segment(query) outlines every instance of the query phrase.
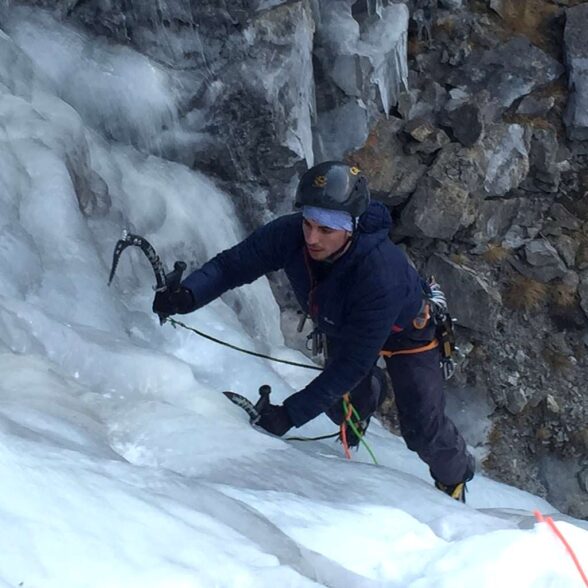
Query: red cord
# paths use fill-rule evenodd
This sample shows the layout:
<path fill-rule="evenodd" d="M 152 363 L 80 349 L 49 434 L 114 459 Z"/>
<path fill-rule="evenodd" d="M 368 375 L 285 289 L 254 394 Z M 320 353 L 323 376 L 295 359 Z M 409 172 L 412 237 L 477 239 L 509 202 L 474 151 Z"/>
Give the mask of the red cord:
<path fill-rule="evenodd" d="M 534 511 L 535 516 L 539 522 L 545 522 L 555 534 L 561 541 L 565 547 L 568 553 L 571 557 L 583 580 L 586 586 L 588 587 L 588 579 L 585 573 L 582 568 L 580 563 L 574 551 L 561 532 L 557 527 L 551 517 L 545 517 L 538 511 Z"/>
<path fill-rule="evenodd" d="M 341 441 L 344 449 L 345 455 L 347 459 L 351 459 L 351 455 L 348 444 L 347 440 L 346 431 L 346 422 L 344 421 L 340 426 Z"/>
<path fill-rule="evenodd" d="M 347 408 L 347 413 L 345 416 L 344 420 L 341 424 L 340 429 L 341 439 L 345 454 L 346 458 L 350 460 L 351 458 L 351 453 L 348 445 L 346 432 L 347 428 L 346 422 L 351 419 L 353 409 L 351 404 L 348 400 L 348 395 L 345 395 L 343 399 L 343 403 Z"/>

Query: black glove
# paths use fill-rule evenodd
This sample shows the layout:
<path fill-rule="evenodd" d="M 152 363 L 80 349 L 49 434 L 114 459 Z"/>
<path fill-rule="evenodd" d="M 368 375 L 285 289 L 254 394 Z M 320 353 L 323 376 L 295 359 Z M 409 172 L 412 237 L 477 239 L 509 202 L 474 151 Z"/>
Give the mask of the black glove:
<path fill-rule="evenodd" d="M 152 308 L 153 312 L 164 318 L 174 314 L 185 314 L 197 309 L 192 292 L 187 287 L 182 287 L 174 291 L 166 290 L 156 293 L 153 302 Z"/>
<path fill-rule="evenodd" d="M 280 406 L 269 404 L 262 409 L 262 410 L 260 419 L 255 424 L 266 430 L 268 432 L 275 435 L 280 436 L 284 435 L 293 425 L 286 408 L 281 405 Z"/>

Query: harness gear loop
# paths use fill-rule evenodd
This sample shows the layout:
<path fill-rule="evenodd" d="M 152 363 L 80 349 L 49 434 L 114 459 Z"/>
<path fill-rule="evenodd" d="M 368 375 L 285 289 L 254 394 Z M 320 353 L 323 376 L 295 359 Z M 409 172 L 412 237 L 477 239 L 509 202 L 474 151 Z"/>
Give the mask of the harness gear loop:
<path fill-rule="evenodd" d="M 447 302 L 446 297 L 437 283 L 433 275 L 424 284 L 425 297 L 432 311 L 431 316 L 435 328 L 435 336 L 440 345 L 441 359 L 441 367 L 444 379 L 447 380 L 451 378 L 455 371 L 455 362 L 453 355 L 457 349 L 455 341 L 454 323 L 457 319 L 453 319 L 447 309 Z"/>
<path fill-rule="evenodd" d="M 452 354 L 457 350 L 453 325 L 454 321 L 447 310 L 446 297 L 432 276 L 428 281 L 422 281 L 424 298 L 418 313 L 412 321 L 412 328 L 419 330 L 425 329 L 431 322 L 435 327 L 435 338 L 427 344 L 421 346 L 393 351 L 381 350 L 379 354 L 382 357 L 392 357 L 398 355 L 407 355 L 424 352 L 440 347 L 440 367 L 445 380 L 451 379 L 455 371 L 455 362 Z M 405 330 L 398 325 L 392 325 L 392 333 L 397 334 Z"/>
<path fill-rule="evenodd" d="M 313 357 L 324 354 L 326 358 L 326 338 L 318 327 L 312 330 L 306 337 L 306 349 L 311 351 Z"/>
<path fill-rule="evenodd" d="M 444 378 L 446 380 L 450 379 L 453 375 L 455 371 L 455 362 L 453 358 L 453 353 L 457 348 L 455 342 L 455 333 L 453 327 L 454 320 L 447 311 L 442 320 L 436 323 L 436 337 L 438 338 L 441 348 L 441 362 Z"/>

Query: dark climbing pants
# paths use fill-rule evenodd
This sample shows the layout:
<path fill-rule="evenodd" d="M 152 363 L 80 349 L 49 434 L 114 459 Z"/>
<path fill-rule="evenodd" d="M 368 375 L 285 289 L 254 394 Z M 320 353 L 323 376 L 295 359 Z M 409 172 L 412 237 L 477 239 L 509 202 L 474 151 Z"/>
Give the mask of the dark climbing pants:
<path fill-rule="evenodd" d="M 445 485 L 452 485 L 471 478 L 473 474 L 473 460 L 466 450 L 465 441 L 454 424 L 445 414 L 445 397 L 442 374 L 439 363 L 439 351 L 437 348 L 425 352 L 408 355 L 398 355 L 386 358 L 386 363 L 392 382 L 402 435 L 409 449 L 414 450 L 429 467 L 432 477 Z"/>
<path fill-rule="evenodd" d="M 386 366 L 392 382 L 402 435 L 409 449 L 416 452 L 429 467 L 433 478 L 446 485 L 452 485 L 472 478 L 474 473 L 474 460 L 467 451 L 465 441 L 454 424 L 445 414 L 445 396 L 443 376 L 440 367 L 439 348 L 421 352 L 395 355 L 386 358 Z M 351 391 L 351 401 L 363 419 L 371 416 L 384 399 L 385 391 L 385 381 L 380 370 L 375 366 L 371 373 Z M 413 349 L 424 346 L 434 338 L 434 327 L 428 327 L 418 331 L 408 331 L 399 336 L 392 336 L 385 347 L 392 351 Z M 336 424 L 342 421 L 342 409 L 339 403 L 326 412 Z"/>

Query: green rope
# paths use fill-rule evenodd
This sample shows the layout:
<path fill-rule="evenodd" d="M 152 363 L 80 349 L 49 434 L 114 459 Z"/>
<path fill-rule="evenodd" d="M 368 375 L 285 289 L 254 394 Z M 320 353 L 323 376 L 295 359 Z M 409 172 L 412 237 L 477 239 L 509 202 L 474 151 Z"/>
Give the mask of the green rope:
<path fill-rule="evenodd" d="M 364 438 L 365 435 L 359 431 L 355 424 L 350 417 L 345 420 L 355 435 L 357 436 L 359 440 L 367 450 L 372 460 L 375 465 L 379 465 L 375 456 L 373 452 L 367 443 Z M 352 415 L 356 417 L 358 423 L 361 419 L 361 418 L 355 407 L 344 398 L 343 399 L 343 404 L 344 414 L 347 415 L 348 407 L 351 405 Z"/>

